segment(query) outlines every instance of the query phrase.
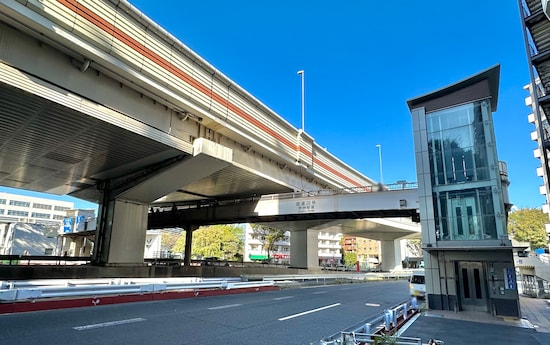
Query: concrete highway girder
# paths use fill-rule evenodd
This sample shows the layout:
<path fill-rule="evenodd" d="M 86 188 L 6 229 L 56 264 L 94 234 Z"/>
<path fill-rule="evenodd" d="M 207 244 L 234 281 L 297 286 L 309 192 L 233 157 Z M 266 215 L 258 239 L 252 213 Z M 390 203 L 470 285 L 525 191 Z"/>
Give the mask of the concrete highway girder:
<path fill-rule="evenodd" d="M 279 196 L 266 196 L 258 198 L 218 201 L 206 204 L 184 205 L 153 205 L 149 214 L 148 229 L 184 227 L 188 224 L 203 225 L 247 223 L 266 223 L 276 227 L 291 231 L 296 231 L 310 229 L 314 230 L 335 231 L 378 240 L 390 240 L 410 236 L 419 236 L 418 211 L 415 206 L 416 190 L 400 190 L 396 191 L 334 195 L 323 195 L 296 197 L 296 194 Z M 311 210 L 304 209 L 299 205 L 314 205 Z"/>

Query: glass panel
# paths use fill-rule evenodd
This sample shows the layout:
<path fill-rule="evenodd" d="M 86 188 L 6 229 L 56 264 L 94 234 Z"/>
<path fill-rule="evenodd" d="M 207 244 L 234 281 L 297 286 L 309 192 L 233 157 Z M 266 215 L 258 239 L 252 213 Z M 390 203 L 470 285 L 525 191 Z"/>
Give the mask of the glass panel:
<path fill-rule="evenodd" d="M 497 239 L 497 234 L 495 217 L 493 205 L 493 195 L 490 187 L 483 187 L 483 188 L 434 193 L 434 198 L 436 225 L 436 235 L 438 240 L 472 240 Z"/>
<path fill-rule="evenodd" d="M 462 223 L 463 222 L 459 221 L 457 223 L 457 234 L 459 235 L 463 235 L 464 233 Z M 457 219 L 461 219 L 462 217 L 462 211 L 461 207 L 456 207 L 455 210 L 455 214 Z"/>
<path fill-rule="evenodd" d="M 470 298 L 469 284 L 468 275 L 468 271 L 466 268 L 462 268 L 462 281 L 464 296 L 466 298 Z"/>
<path fill-rule="evenodd" d="M 492 192 L 498 190 L 498 181 L 490 181 L 491 177 L 495 178 L 494 168 L 495 162 L 491 163 L 496 157 L 493 145 L 494 141 L 491 135 L 491 124 L 490 107 L 487 101 L 480 101 L 426 114 L 430 171 L 433 189 L 436 236 L 437 240 L 472 240 L 497 239 L 507 235 L 498 233 L 506 230 L 504 217 L 496 215 L 504 213 L 498 209 L 496 198 L 500 198 L 500 194 Z M 483 182 L 484 187 L 468 188 L 470 182 Z M 452 189 L 456 191 L 442 191 Z"/>
<path fill-rule="evenodd" d="M 414 284 L 425 284 L 425 276 L 415 275 L 413 275 L 410 282 Z"/>
<path fill-rule="evenodd" d="M 469 232 L 470 237 L 475 235 L 475 222 L 473 214 L 473 210 L 472 206 L 468 206 L 466 207 L 467 213 L 467 220 Z"/>
<path fill-rule="evenodd" d="M 475 290 L 477 300 L 482 298 L 481 288 L 481 284 L 480 273 L 479 269 L 475 268 L 474 271 L 474 276 Z"/>
<path fill-rule="evenodd" d="M 433 185 L 450 184 L 489 179 L 489 165 L 487 161 L 486 142 L 483 119 L 480 102 L 469 104 L 428 114 L 427 119 L 428 144 L 430 164 Z"/>

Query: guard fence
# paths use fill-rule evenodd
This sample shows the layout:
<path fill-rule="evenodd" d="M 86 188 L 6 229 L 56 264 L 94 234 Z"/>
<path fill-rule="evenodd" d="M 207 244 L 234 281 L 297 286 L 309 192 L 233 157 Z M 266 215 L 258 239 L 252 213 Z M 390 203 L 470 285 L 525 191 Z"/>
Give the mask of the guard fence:
<path fill-rule="evenodd" d="M 110 295 L 122 295 L 169 292 L 174 291 L 193 291 L 209 289 L 219 289 L 228 290 L 232 289 L 262 287 L 274 285 L 273 281 L 258 281 L 244 282 L 239 278 L 210 279 L 200 278 L 133 279 L 127 279 L 117 278 L 115 279 L 97 279 L 75 280 L 54 279 L 50 280 L 16 281 L 0 281 L 0 302 L 36 301 L 42 299 Z"/>
<path fill-rule="evenodd" d="M 338 344 L 347 345 L 371 344 L 420 345 L 424 344 L 421 338 L 403 337 L 399 335 L 399 330 L 405 325 L 412 321 L 418 316 L 419 310 L 419 305 L 416 298 L 404 302 L 392 308 L 386 310 L 381 314 L 366 320 L 356 325 L 321 340 L 314 345 L 334 345 Z M 427 344 L 443 344 L 441 340 L 429 339 Z"/>

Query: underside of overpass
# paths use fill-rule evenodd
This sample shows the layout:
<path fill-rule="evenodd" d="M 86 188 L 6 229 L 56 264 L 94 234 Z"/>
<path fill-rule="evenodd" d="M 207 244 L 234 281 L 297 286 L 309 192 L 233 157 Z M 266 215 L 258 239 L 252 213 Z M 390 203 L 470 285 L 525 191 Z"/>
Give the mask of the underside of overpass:
<path fill-rule="evenodd" d="M 209 204 L 171 203 L 156 202 L 149 210 L 149 229 L 181 227 L 187 230 L 187 244 L 192 242 L 192 231 L 202 225 L 240 223 L 260 223 L 291 232 L 291 264 L 297 267 L 317 267 L 317 231 L 341 233 L 347 235 L 367 238 L 381 241 L 383 249 L 383 269 L 390 270 L 401 262 L 400 253 L 397 242 L 402 239 L 420 239 L 420 230 L 416 189 L 400 189 L 396 190 L 373 191 L 358 193 L 341 193 L 337 191 L 320 191 L 316 193 L 292 193 L 273 195 L 266 195 L 258 198 L 231 200 Z M 190 246 L 185 250 L 185 257 L 191 257 Z"/>

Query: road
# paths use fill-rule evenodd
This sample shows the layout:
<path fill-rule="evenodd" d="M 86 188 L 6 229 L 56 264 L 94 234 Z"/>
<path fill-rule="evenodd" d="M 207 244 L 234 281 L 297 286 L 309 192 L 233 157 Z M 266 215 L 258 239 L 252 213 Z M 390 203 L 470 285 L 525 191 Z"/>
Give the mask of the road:
<path fill-rule="evenodd" d="M 409 298 L 407 281 L 388 281 L 299 288 L 268 292 L 137 303 L 0 315 L 0 344 L 32 345 L 69 344 L 89 345 L 94 344 L 133 344 L 164 344 L 223 345 L 296 344 L 303 345 L 313 343 L 373 316 Z"/>

